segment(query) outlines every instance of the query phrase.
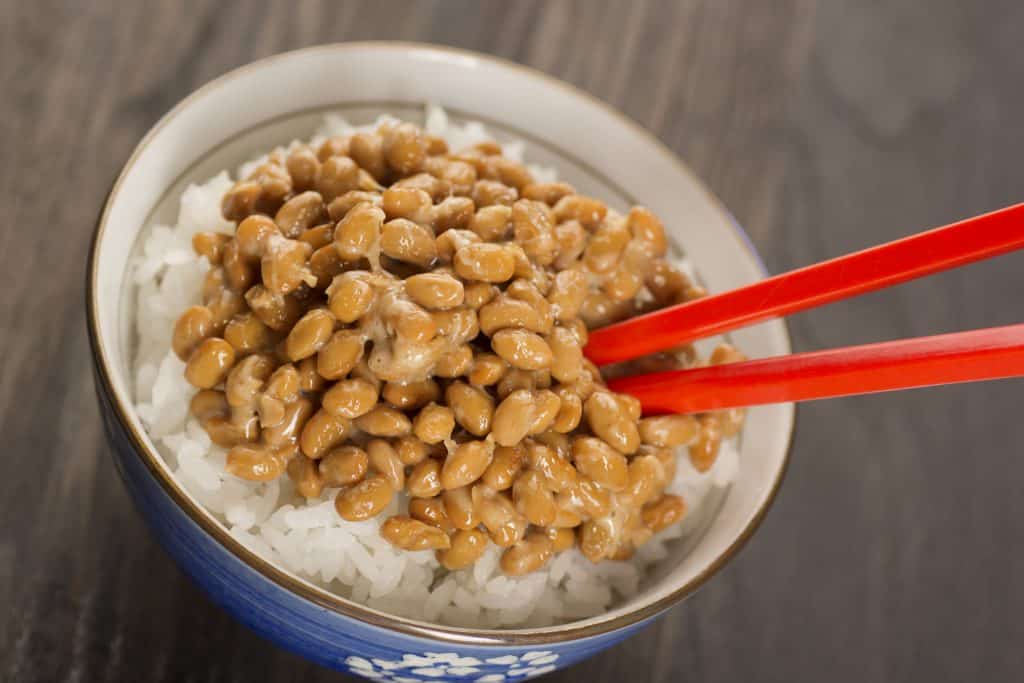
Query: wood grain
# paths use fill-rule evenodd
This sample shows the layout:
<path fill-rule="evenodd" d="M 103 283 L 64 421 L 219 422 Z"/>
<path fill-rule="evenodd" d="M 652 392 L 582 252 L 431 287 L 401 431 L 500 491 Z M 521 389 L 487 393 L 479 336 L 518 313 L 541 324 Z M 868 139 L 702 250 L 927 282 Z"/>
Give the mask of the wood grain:
<path fill-rule="evenodd" d="M 675 149 L 731 208 L 776 272 L 1021 200 L 1019 160 L 1024 157 L 1024 62 L 1019 47 L 1024 4 L 1010 0 L 825 0 L 452 1 L 289 2 L 0 0 L 0 349 L 0 432 L 5 438 L 0 499 L 0 681 L 322 681 L 347 679 L 270 646 L 208 602 L 165 557 L 137 518 L 107 457 L 93 398 L 83 316 L 84 253 L 103 194 L 139 137 L 174 103 L 203 82 L 255 58 L 309 44 L 358 39 L 426 40 L 494 53 L 563 77 L 623 110 Z M 1023 668 L 1024 536 L 1022 381 L 813 403 L 801 409 L 793 463 L 778 503 L 749 547 L 700 593 L 645 633 L 549 680 L 782 681 L 1015 681 Z M 810 349 L 1021 321 L 1024 260 L 1012 256 L 793 318 L 795 346 Z"/>

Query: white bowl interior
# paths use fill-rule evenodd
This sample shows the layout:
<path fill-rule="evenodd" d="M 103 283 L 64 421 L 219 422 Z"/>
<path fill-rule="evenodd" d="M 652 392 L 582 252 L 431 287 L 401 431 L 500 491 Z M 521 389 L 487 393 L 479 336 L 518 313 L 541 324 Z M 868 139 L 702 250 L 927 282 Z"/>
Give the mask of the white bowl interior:
<path fill-rule="evenodd" d="M 135 298 L 124 277 L 141 229 L 154 222 L 174 222 L 181 191 L 274 146 L 310 136 L 327 111 L 339 112 L 354 122 L 366 122 L 385 110 L 415 121 L 427 101 L 441 103 L 454 119 L 481 119 L 499 139 L 524 139 L 528 161 L 557 168 L 563 179 L 621 209 L 640 201 L 663 218 L 674 242 L 686 252 L 708 289 L 721 292 L 762 278 L 762 265 L 726 211 L 666 148 L 604 105 L 558 82 L 512 64 L 443 49 L 397 44 L 355 44 L 317 48 L 278 56 L 228 74 L 189 97 L 157 125 L 138 148 L 114 188 L 101 222 L 102 232 L 96 253 L 93 293 L 101 354 L 105 357 L 116 397 L 123 406 L 132 406 L 132 314 Z M 751 409 L 742 437 L 739 474 L 729 490 L 703 509 L 711 511 L 700 533 L 677 545 L 641 593 L 604 614 L 572 625 L 587 626 L 606 621 L 665 598 L 683 586 L 698 584 L 751 529 L 773 493 L 784 468 L 795 412 L 789 404 Z M 782 322 L 773 321 L 733 333 L 732 339 L 753 358 L 789 353 L 789 340 Z M 154 454 L 156 449 L 133 410 L 128 418 Z M 212 517 L 182 489 L 200 515 Z"/>

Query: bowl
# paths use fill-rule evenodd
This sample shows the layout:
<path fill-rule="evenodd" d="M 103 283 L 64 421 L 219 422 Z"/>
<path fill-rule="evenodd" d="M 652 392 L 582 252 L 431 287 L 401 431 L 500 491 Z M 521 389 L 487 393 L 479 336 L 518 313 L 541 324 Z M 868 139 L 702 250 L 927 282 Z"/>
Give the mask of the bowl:
<path fill-rule="evenodd" d="M 700 532 L 675 545 L 640 594 L 593 618 L 550 627 L 497 630 L 456 628 L 397 617 L 345 600 L 264 561 L 235 541 L 225 527 L 175 481 L 134 410 L 130 367 L 132 350 L 132 286 L 126 273 L 141 230 L 153 222 L 172 217 L 177 196 L 188 183 L 199 181 L 273 146 L 310 135 L 324 112 L 339 112 L 358 122 L 384 111 L 420 117 L 424 102 L 440 103 L 454 119 L 482 120 L 499 137 L 525 140 L 528 160 L 557 167 L 563 179 L 619 208 L 642 202 L 663 218 L 673 240 L 695 264 L 699 278 L 713 292 L 754 282 L 766 275 L 753 247 L 728 213 L 673 154 L 648 133 L 606 105 L 560 81 L 513 63 L 450 48 L 398 43 L 355 43 L 317 47 L 271 57 L 232 71 L 197 90 L 164 116 L 137 146 L 111 190 L 99 218 L 89 258 L 87 292 L 88 322 L 98 397 L 117 468 L 134 501 L 161 544 L 214 601 L 263 636 L 316 662 L 378 680 L 521 680 L 572 664 L 638 631 L 711 578 L 754 532 L 777 491 L 785 469 L 794 417 L 791 404 L 752 408 L 740 441 L 740 474 L 716 502 Z M 776 320 L 736 332 L 732 339 L 754 358 L 789 353 L 789 340 L 783 323 Z"/>

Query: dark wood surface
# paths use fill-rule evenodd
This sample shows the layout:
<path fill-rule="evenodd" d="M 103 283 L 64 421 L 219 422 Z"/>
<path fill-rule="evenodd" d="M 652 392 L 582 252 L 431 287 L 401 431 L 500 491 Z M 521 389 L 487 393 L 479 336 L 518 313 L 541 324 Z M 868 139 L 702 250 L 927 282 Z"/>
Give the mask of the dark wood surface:
<path fill-rule="evenodd" d="M 1020 51 L 1024 4 L 1014 0 L 675 0 L 623 2 L 237 2 L 0 0 L 0 436 L 0 681 L 194 681 L 347 680 L 265 643 L 206 600 L 164 555 L 138 519 L 108 459 L 94 402 L 83 310 L 84 259 L 92 225 L 106 189 L 140 136 L 174 103 L 208 79 L 250 60 L 299 46 L 360 38 L 429 41 L 496 53 L 564 78 L 625 111 L 675 149 L 731 208 L 776 272 L 1021 200 L 1024 150 L 1024 53 Z M 818 403 L 801 407 L 791 469 L 776 505 L 749 546 L 708 586 L 645 633 L 549 680 L 623 681 L 1019 681 L 1024 665 L 1024 457 L 1023 381 L 1005 382 Z M 1024 317 L 1024 255 L 1017 255 L 793 318 L 795 347 L 808 349 L 1016 322 Z"/>

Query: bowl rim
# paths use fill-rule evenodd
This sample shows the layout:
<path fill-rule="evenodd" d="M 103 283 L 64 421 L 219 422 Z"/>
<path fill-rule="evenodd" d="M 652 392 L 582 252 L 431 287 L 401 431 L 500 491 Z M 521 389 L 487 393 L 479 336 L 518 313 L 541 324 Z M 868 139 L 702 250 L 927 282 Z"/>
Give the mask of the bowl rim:
<path fill-rule="evenodd" d="M 390 49 L 479 60 L 501 68 L 515 70 L 603 109 L 621 125 L 652 142 L 682 174 L 690 177 L 709 202 L 726 217 L 732 230 L 765 277 L 769 274 L 752 241 L 730 212 L 679 157 L 651 132 L 609 104 L 575 86 L 539 70 L 500 57 L 454 47 L 406 41 L 355 41 L 317 45 L 278 53 L 242 65 L 211 79 L 184 97 L 146 132 L 126 161 L 108 191 L 94 225 L 87 257 L 86 282 L 86 312 L 88 336 L 98 385 L 111 404 L 115 418 L 148 471 L 174 503 L 199 528 L 242 563 L 288 593 L 334 613 L 398 633 L 457 645 L 500 646 L 551 645 L 609 634 L 655 617 L 694 593 L 730 561 L 757 531 L 774 501 L 788 470 L 796 427 L 796 414 L 794 410 L 783 458 L 766 496 L 738 537 L 693 578 L 661 598 L 611 619 L 586 625 L 570 622 L 549 627 L 502 630 L 466 628 L 425 622 L 380 612 L 306 583 L 250 551 L 218 525 L 212 515 L 189 499 L 176 481 L 157 465 L 158 454 L 152 452 L 128 416 L 133 410 L 118 393 L 111 378 L 111 363 L 101 336 L 97 313 L 98 250 L 105 232 L 113 198 L 141 154 L 160 130 L 195 100 L 228 81 L 272 63 L 306 53 Z M 781 320 L 783 337 L 788 345 L 791 341 L 788 326 Z"/>

